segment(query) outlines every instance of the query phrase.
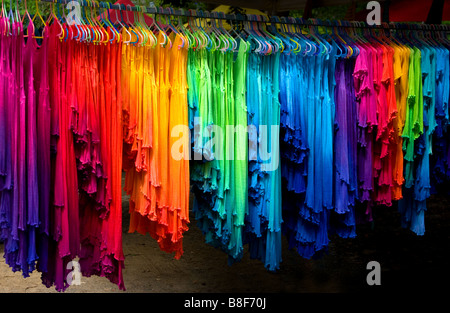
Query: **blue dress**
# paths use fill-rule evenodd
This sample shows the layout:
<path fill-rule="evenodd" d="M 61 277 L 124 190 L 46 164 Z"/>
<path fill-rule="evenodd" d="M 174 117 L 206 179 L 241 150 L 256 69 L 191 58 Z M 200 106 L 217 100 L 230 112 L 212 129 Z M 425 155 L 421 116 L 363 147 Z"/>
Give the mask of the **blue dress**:
<path fill-rule="evenodd" d="M 279 83 L 279 67 L 280 57 L 279 53 L 264 55 L 256 53 L 250 53 L 248 60 L 247 75 L 247 102 L 249 133 L 249 165 L 248 212 L 245 223 L 245 241 L 249 246 L 250 257 L 261 260 L 267 269 L 273 271 L 279 268 L 281 260 L 281 225 L 282 221 L 281 200 L 281 172 L 279 164 L 279 126 L 280 122 Z"/>
<path fill-rule="evenodd" d="M 449 111 L 448 112 L 449 91 L 449 82 L 450 78 L 449 71 L 449 50 L 444 47 L 438 47 L 436 50 L 436 73 L 435 102 L 435 110 L 436 128 L 433 137 L 433 152 L 430 158 L 430 169 L 432 172 L 431 178 L 432 192 L 435 193 L 443 187 L 445 188 L 444 184 L 449 182 L 450 177 L 448 176 L 449 164 L 447 157 L 449 140 L 448 135 Z"/>

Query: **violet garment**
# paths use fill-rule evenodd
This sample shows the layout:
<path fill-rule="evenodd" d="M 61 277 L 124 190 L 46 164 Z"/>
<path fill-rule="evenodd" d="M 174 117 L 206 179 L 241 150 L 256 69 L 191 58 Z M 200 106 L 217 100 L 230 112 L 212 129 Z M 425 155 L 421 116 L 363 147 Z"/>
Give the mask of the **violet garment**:
<path fill-rule="evenodd" d="M 355 208 L 358 195 L 357 166 L 357 141 L 356 100 L 352 82 L 353 78 L 354 58 L 345 59 L 341 58 L 336 61 L 335 81 L 336 79 L 335 98 L 336 107 L 335 114 L 334 157 L 334 211 L 338 214 L 331 214 L 330 219 L 330 227 L 340 236 L 345 238 L 356 236 L 355 227 Z"/>

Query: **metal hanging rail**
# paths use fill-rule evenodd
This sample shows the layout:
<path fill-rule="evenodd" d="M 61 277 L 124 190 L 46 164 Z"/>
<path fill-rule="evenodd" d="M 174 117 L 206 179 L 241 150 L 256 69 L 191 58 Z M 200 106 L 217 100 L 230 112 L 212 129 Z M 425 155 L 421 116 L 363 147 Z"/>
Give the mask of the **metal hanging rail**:
<path fill-rule="evenodd" d="M 224 14 L 223 12 L 212 12 L 200 10 L 190 10 L 157 7 L 153 6 L 149 7 L 143 6 L 135 6 L 120 4 L 113 4 L 106 2 L 98 1 L 76 0 L 38 0 L 43 2 L 67 5 L 71 1 L 77 2 L 82 6 L 93 7 L 126 11 L 141 12 L 150 14 L 166 15 L 199 18 L 238 21 L 242 22 L 247 21 L 249 22 L 264 23 L 287 24 L 305 26 L 319 26 L 323 27 L 364 28 L 395 29 L 421 30 L 432 31 L 450 31 L 450 25 L 436 24 L 406 23 L 398 23 L 394 22 L 388 23 L 383 23 L 380 25 L 370 25 L 365 22 L 357 21 L 334 21 L 314 19 L 307 19 L 288 17 L 282 17 L 274 16 L 268 17 L 261 15 Z"/>

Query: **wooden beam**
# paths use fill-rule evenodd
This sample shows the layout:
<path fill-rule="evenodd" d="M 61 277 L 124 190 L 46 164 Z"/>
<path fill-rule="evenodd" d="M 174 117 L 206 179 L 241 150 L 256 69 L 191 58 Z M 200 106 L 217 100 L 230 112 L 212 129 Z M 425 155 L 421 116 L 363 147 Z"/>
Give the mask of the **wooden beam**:
<path fill-rule="evenodd" d="M 385 23 L 389 23 L 389 14 L 390 0 L 385 0 L 382 5 L 382 22 Z"/>
<path fill-rule="evenodd" d="M 426 21 L 427 24 L 441 24 L 442 22 L 444 4 L 444 0 L 433 0 L 432 4 L 429 11 Z"/>
<path fill-rule="evenodd" d="M 302 18 L 306 19 L 311 18 L 312 14 L 313 2 L 313 0 L 307 0 L 303 11 L 303 15 Z"/>
<path fill-rule="evenodd" d="M 268 0 L 244 0 L 246 1 L 240 0 L 198 0 L 196 1 L 203 2 L 208 4 L 223 5 L 234 6 L 243 8 L 256 9 L 263 11 L 271 11 L 272 9 L 272 1 Z"/>
<path fill-rule="evenodd" d="M 318 7 L 324 7 L 346 5 L 355 2 L 367 2 L 367 0 L 244 0 L 197 0 L 197 1 L 209 4 L 235 6 L 243 8 L 260 9 L 258 10 L 269 12 L 269 14 L 275 14 L 278 12 L 284 12 L 294 10 L 304 10 L 304 16 L 311 17 L 311 9 Z"/>

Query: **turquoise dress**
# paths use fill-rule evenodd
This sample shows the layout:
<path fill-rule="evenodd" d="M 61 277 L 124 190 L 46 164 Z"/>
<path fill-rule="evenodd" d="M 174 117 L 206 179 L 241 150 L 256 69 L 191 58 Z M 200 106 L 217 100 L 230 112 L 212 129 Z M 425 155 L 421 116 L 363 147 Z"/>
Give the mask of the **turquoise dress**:
<path fill-rule="evenodd" d="M 250 257 L 261 260 L 267 269 L 273 271 L 279 268 L 281 260 L 281 225 L 282 221 L 281 210 L 281 172 L 279 164 L 279 135 L 280 113 L 279 90 L 279 71 L 280 53 L 265 55 L 253 52 L 249 54 L 247 69 L 247 102 L 249 133 L 249 163 L 248 212 L 245 225 L 245 242 L 249 244 Z"/>

